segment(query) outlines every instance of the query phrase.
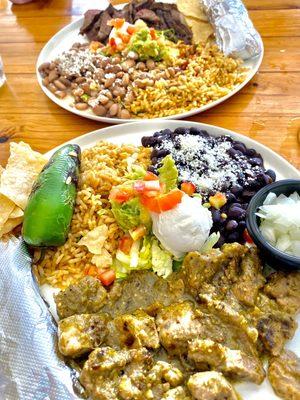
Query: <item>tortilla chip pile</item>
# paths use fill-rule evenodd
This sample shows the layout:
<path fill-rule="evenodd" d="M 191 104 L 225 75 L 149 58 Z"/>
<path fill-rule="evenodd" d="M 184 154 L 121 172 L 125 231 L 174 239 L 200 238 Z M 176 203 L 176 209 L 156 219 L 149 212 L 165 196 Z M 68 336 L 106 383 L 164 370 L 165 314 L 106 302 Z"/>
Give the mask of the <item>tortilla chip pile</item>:
<path fill-rule="evenodd" d="M 203 8 L 202 0 L 177 0 L 177 5 L 178 9 L 184 16 L 187 24 L 192 31 L 193 35 L 193 40 L 195 44 L 206 42 L 209 37 L 213 34 L 213 29 L 208 20 Z"/>
<path fill-rule="evenodd" d="M 4 170 L 0 165 L 0 238 L 4 235 L 12 231 L 14 228 L 22 223 L 25 208 L 33 185 L 38 175 L 47 161 L 47 158 L 39 153 L 32 150 L 30 146 L 23 142 L 18 143 L 10 143 L 10 156 L 6 167 Z"/>

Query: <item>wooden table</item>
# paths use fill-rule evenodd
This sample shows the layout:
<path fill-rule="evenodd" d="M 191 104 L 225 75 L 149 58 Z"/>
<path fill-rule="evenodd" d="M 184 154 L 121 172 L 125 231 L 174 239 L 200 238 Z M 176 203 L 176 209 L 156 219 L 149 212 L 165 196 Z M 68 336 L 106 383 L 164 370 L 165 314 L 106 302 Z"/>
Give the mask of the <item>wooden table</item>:
<path fill-rule="evenodd" d="M 0 53 L 4 61 L 7 78 L 7 84 L 0 89 L 0 164 L 4 165 L 7 159 L 10 141 L 26 140 L 34 149 L 44 152 L 65 141 L 93 130 L 104 127 L 106 125 L 72 115 L 57 106 L 45 96 L 38 85 L 35 73 L 35 65 L 38 54 L 46 42 L 59 30 L 71 21 L 78 18 L 86 10 L 103 4 L 108 0 L 41 0 L 25 5 L 13 5 L 7 0 L 0 0 Z M 249 84 L 239 93 L 218 107 L 193 117 L 189 120 L 199 121 L 224 127 L 242 133 L 268 146 L 283 156 L 300 169 L 300 0 L 245 0 L 253 21 L 263 38 L 265 49 L 265 56 L 259 72 Z"/>

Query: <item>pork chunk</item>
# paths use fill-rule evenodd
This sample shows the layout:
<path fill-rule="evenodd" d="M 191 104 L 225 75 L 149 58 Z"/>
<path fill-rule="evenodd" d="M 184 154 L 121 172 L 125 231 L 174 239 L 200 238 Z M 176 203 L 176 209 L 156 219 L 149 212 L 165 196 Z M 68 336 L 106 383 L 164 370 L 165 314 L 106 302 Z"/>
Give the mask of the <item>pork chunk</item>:
<path fill-rule="evenodd" d="M 80 280 L 78 284 L 71 285 L 65 290 L 58 293 L 55 297 L 58 315 L 61 319 L 69 317 L 75 314 L 88 314 L 97 313 L 103 306 L 107 297 L 107 292 L 104 288 L 99 280 L 90 276 L 87 276 L 81 280 Z"/>
<path fill-rule="evenodd" d="M 295 314 L 300 311 L 300 272 L 298 271 L 288 273 L 280 272 L 276 272 L 270 275 L 267 283 L 264 288 L 264 292 L 270 297 L 276 300 L 277 303 L 282 310 L 290 314 Z"/>
<path fill-rule="evenodd" d="M 94 350 L 90 355 L 88 359 L 85 363 L 80 376 L 80 382 L 85 387 L 87 394 L 95 400 L 138 399 L 142 392 L 140 388 L 145 378 L 146 373 L 152 365 L 152 358 L 146 349 L 130 350 L 122 350 L 118 351 L 108 347 L 102 347 Z"/>
<path fill-rule="evenodd" d="M 233 379 L 249 381 L 259 384 L 265 379 L 265 373 L 262 364 L 259 358 L 250 356 L 239 350 L 232 350 L 227 347 L 217 343 L 209 339 L 204 340 L 196 339 L 189 344 L 188 357 L 190 360 L 194 361 L 198 370 L 214 369 Z"/>
<path fill-rule="evenodd" d="M 247 306 L 254 306 L 256 301 L 257 296 L 259 291 L 264 285 L 265 279 L 262 274 L 262 264 L 258 256 L 257 249 L 253 247 L 244 256 L 241 261 L 234 280 L 236 279 L 231 289 L 236 298 L 243 304 Z"/>
<path fill-rule="evenodd" d="M 289 351 L 284 351 L 280 356 L 272 358 L 269 364 L 268 377 L 274 391 L 277 395 L 283 399 L 288 400 L 300 400 L 300 360 L 293 352 Z"/>
<path fill-rule="evenodd" d="M 192 398 L 187 392 L 184 387 L 180 386 L 177 387 L 169 390 L 163 395 L 162 400 L 192 400 Z"/>
<path fill-rule="evenodd" d="M 259 338 L 263 346 L 264 351 L 269 353 L 274 356 L 278 356 L 283 349 L 286 342 L 294 336 L 297 326 L 297 324 L 293 318 L 287 314 L 282 313 L 279 312 L 267 313 L 257 320 L 257 327 L 259 334 Z"/>
<path fill-rule="evenodd" d="M 119 347 L 137 348 L 144 347 L 152 349 L 157 349 L 159 346 L 159 339 L 154 318 L 150 316 L 142 310 L 138 310 L 131 314 L 125 314 L 115 318 L 110 325 L 110 330 L 111 334 L 109 340 L 110 340 L 109 344 L 113 344 L 113 339 Z"/>
<path fill-rule="evenodd" d="M 188 341 L 195 338 L 199 333 L 203 331 L 201 324 L 196 317 L 193 305 L 187 301 L 182 303 L 176 303 L 161 309 L 156 318 L 156 323 L 160 341 L 164 348 L 171 354 L 181 354 L 186 352 Z"/>
<path fill-rule="evenodd" d="M 221 373 L 213 371 L 208 371 L 206 372 L 200 372 L 193 375 L 189 379 L 187 383 L 188 388 L 195 399 L 200 400 L 238 400 L 238 397 L 234 389 L 229 382 L 225 379 Z"/>
<path fill-rule="evenodd" d="M 107 326 L 108 316 L 104 314 L 100 315 L 94 314 L 82 314 L 80 315 L 75 315 L 61 320 L 58 324 L 58 346 L 60 351 L 63 355 L 75 358 L 94 349 L 102 344 L 106 337 L 107 333 Z"/>

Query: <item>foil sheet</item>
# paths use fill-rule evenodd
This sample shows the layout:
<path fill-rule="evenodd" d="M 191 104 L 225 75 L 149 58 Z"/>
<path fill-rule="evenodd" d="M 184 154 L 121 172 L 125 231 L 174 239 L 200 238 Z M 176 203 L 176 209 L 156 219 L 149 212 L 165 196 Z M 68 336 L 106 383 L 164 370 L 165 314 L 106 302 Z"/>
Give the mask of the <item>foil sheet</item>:
<path fill-rule="evenodd" d="M 246 60 L 259 55 L 262 51 L 262 42 L 260 36 L 254 27 L 249 17 L 247 10 L 241 0 L 201 0 L 208 18 L 214 29 L 218 47 L 222 50 L 225 55 L 229 55 Z"/>
<path fill-rule="evenodd" d="M 46 304 L 41 297 L 36 283 L 31 272 L 31 258 L 22 239 L 12 238 L 7 242 L 0 241 L 0 400 L 67 400 L 80 399 L 74 393 L 72 384 L 71 369 L 67 367 L 63 360 L 58 357 L 56 349 L 56 326 Z"/>

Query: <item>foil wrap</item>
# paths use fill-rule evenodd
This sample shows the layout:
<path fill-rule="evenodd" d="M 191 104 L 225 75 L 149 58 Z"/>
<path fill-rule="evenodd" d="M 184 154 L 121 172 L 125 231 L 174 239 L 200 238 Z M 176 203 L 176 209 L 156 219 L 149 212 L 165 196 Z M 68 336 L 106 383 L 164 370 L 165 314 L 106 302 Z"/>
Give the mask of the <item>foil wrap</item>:
<path fill-rule="evenodd" d="M 12 238 L 7 242 L 0 241 L 0 400 L 69 400 L 78 399 L 73 390 L 71 374 L 71 369 L 67 367 L 63 360 L 59 358 L 56 349 L 56 326 L 46 304 L 41 297 L 36 283 L 31 272 L 31 258 L 22 239 Z"/>
<path fill-rule="evenodd" d="M 229 55 L 246 60 L 256 56 L 262 53 L 263 46 L 260 36 L 254 27 L 249 17 L 247 10 L 241 0 L 201 0 L 208 18 L 214 29 L 218 47 L 222 50 L 225 55 Z"/>

